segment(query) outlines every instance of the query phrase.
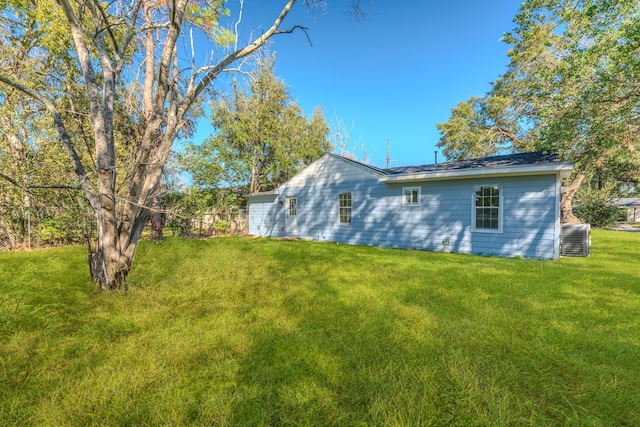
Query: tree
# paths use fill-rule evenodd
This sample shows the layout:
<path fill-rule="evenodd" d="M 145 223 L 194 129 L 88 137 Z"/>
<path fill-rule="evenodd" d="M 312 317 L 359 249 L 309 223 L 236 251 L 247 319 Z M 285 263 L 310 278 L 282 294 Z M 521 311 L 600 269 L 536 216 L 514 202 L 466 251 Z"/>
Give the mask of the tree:
<path fill-rule="evenodd" d="M 635 0 L 604 1 L 580 0 L 526 0 L 514 20 L 517 28 L 503 37 L 512 47 L 508 54 L 510 61 L 507 72 L 492 84 L 492 89 L 481 98 L 473 98 L 456 106 L 447 122 L 438 126 L 441 136 L 438 146 L 455 158 L 506 151 L 542 150 L 557 153 L 564 159 L 575 162 L 574 174 L 569 184 L 562 189 L 561 216 L 563 222 L 578 222 L 572 213 L 572 198 L 587 175 L 599 171 L 624 180 L 636 180 L 640 169 L 640 145 L 638 141 L 640 86 L 640 7 Z"/>
<path fill-rule="evenodd" d="M 81 187 L 95 217 L 97 229 L 97 243 L 90 253 L 91 278 L 104 290 L 126 289 L 126 280 L 141 233 L 148 219 L 151 204 L 159 189 L 161 175 L 175 139 L 188 130 L 189 117 L 218 76 L 230 66 L 255 52 L 275 35 L 293 32 L 299 25 L 282 31 L 281 24 L 296 1 L 288 0 L 271 26 L 245 46 L 238 47 L 237 36 L 219 25 L 219 17 L 227 13 L 222 0 L 205 1 L 179 0 L 160 2 L 151 0 L 117 1 L 106 3 L 95 0 L 3 0 L 0 4 L 3 28 L 17 38 L 35 33 L 33 42 L 29 44 L 27 54 L 42 72 L 17 72 L 1 63 L 0 80 L 3 93 L 17 91 L 43 107 L 49 116 L 75 175 L 76 184 Z M 86 127 L 78 130 L 62 105 L 62 100 L 77 100 L 85 102 L 87 107 L 81 111 Z M 208 47 L 230 47 L 225 55 L 219 49 L 214 61 L 198 64 L 195 49 L 203 44 Z M 136 131 L 126 140 L 117 139 L 117 124 L 130 121 Z M 87 145 L 80 140 L 88 127 L 90 131 Z M 69 92 L 82 88 L 78 98 Z M 131 107 L 120 112 L 118 104 Z M 56 61 L 56 67 L 49 67 L 51 58 Z"/>
<path fill-rule="evenodd" d="M 57 185 L 71 177 L 73 173 L 55 141 L 55 132 L 51 130 L 52 124 L 51 118 L 43 115 L 39 103 L 22 92 L 10 89 L 0 93 L 0 181 L 0 240 L 5 240 L 11 248 L 46 243 L 82 243 L 86 232 L 86 207 L 84 203 L 78 203 L 79 187 L 72 185 Z M 59 66 L 55 56 L 42 51 L 35 58 L 30 53 L 43 37 L 33 20 L 10 22 L 11 17 L 0 15 L 0 57 L 2 61 L 2 70 L 17 75 L 33 77 L 46 74 L 46 68 Z M 74 107 L 65 99 L 60 101 L 66 111 L 71 111 Z M 73 86 L 68 79 L 63 84 Z M 55 197 L 51 197 L 51 191 L 55 191 Z"/>
<path fill-rule="evenodd" d="M 607 183 L 601 187 L 595 186 L 590 182 L 586 180 L 586 185 L 582 185 L 576 195 L 576 203 L 575 213 L 578 218 L 594 227 L 606 227 L 611 226 L 617 222 L 622 215 L 621 209 L 615 206 L 611 196 L 613 189 L 613 183 Z"/>
<path fill-rule="evenodd" d="M 230 102 L 221 100 L 212 106 L 212 124 L 216 133 L 203 143 L 187 145 L 184 154 L 180 156 L 183 169 L 192 175 L 194 186 L 202 188 L 215 188 L 240 187 L 251 193 L 273 189 L 286 181 L 304 167 L 332 149 L 327 140 L 329 130 L 321 109 L 317 107 L 310 120 L 304 117 L 301 109 L 292 99 L 285 84 L 275 76 L 274 65 L 275 57 L 259 60 L 256 70 L 250 74 L 246 91 L 236 83 L 233 97 Z"/>
<path fill-rule="evenodd" d="M 353 132 L 355 124 L 354 120 L 351 122 L 351 126 L 347 126 L 343 118 L 336 115 L 332 123 L 330 130 L 330 143 L 333 147 L 335 153 L 347 158 L 369 164 L 371 159 L 367 155 L 367 148 L 366 144 L 361 142 L 360 139 L 356 140 L 353 136 Z M 360 151 L 360 156 L 358 159 L 358 151 Z"/>
<path fill-rule="evenodd" d="M 494 155 L 503 151 L 515 151 L 526 150 L 531 143 L 530 136 L 523 129 L 516 116 L 510 114 L 509 107 L 512 98 L 495 94 L 490 94 L 480 98 L 472 96 L 469 100 L 458 103 L 456 107 L 451 110 L 451 117 L 446 123 L 436 124 L 441 136 L 438 146 L 443 149 L 443 154 L 448 158 L 457 160 Z"/>

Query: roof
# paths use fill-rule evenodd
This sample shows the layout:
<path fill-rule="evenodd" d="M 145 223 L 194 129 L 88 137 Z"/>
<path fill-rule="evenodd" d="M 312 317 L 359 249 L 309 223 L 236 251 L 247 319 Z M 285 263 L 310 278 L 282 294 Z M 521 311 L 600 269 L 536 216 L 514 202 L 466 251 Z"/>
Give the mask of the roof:
<path fill-rule="evenodd" d="M 379 179 L 384 182 L 402 182 L 479 177 L 533 175 L 557 173 L 563 178 L 568 178 L 573 168 L 573 163 L 561 161 L 558 156 L 541 152 L 524 153 L 495 156 L 472 159 L 446 162 L 428 165 L 399 167 L 384 169 L 385 176 Z"/>
<path fill-rule="evenodd" d="M 281 187 L 286 186 L 286 184 L 298 175 L 304 172 L 304 170 L 312 165 L 313 163 L 318 162 L 327 157 L 336 159 L 353 165 L 360 168 L 368 171 L 374 173 L 379 176 L 386 174 L 385 170 L 368 164 L 364 163 L 342 156 L 332 153 L 326 153 L 313 162 L 312 162 L 288 180 L 288 181 L 274 189 L 269 191 L 258 192 L 249 194 L 250 197 L 259 196 L 267 196 L 278 195 Z"/>
<path fill-rule="evenodd" d="M 404 182 L 483 177 L 529 175 L 536 175 L 558 173 L 563 178 L 568 178 L 573 168 L 573 163 L 561 161 L 558 156 L 542 152 L 526 153 L 503 155 L 425 165 L 398 167 L 383 169 L 341 156 L 329 152 L 320 158 L 332 157 L 377 174 L 381 182 Z M 278 188 L 269 192 L 251 194 L 253 195 L 273 195 L 278 194 Z"/>
<path fill-rule="evenodd" d="M 470 169 L 475 168 L 497 167 L 531 165 L 536 165 L 554 163 L 561 163 L 558 156 L 541 152 L 533 152 L 531 153 L 526 153 L 503 155 L 464 160 L 445 162 L 441 163 L 416 166 L 397 167 L 385 169 L 385 173 L 393 175 L 454 170 Z"/>
<path fill-rule="evenodd" d="M 612 201 L 613 205 L 617 207 L 626 208 L 636 207 L 640 206 L 640 197 L 635 197 L 637 198 L 614 198 Z"/>

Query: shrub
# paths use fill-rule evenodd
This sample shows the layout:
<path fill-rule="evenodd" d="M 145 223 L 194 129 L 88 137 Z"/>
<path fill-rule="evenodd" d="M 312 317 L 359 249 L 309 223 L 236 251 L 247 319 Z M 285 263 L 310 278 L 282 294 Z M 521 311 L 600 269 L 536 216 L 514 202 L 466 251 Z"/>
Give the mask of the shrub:
<path fill-rule="evenodd" d="M 221 233 L 228 233 L 231 227 L 230 221 L 221 220 L 217 220 L 216 219 L 214 229 L 215 227 L 216 232 Z"/>
<path fill-rule="evenodd" d="M 611 196 L 612 192 L 610 187 L 606 186 L 600 189 L 591 187 L 589 184 L 577 194 L 577 201 L 575 209 L 575 215 L 582 221 L 590 224 L 594 227 L 602 228 L 610 226 L 616 223 L 621 216 L 621 210 L 613 205 Z"/>

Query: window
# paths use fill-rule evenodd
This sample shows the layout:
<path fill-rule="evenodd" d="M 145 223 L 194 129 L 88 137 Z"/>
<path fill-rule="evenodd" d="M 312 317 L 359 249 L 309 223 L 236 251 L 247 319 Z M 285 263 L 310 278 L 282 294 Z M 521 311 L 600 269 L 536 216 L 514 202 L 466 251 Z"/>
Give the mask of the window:
<path fill-rule="evenodd" d="M 483 186 L 481 187 L 476 187 L 475 193 L 474 216 L 474 220 L 475 230 L 482 231 L 491 231 L 500 232 L 502 229 L 502 221 L 501 192 L 499 186 Z"/>
<path fill-rule="evenodd" d="M 413 205 L 420 205 L 420 199 L 421 187 L 404 187 L 403 190 L 402 200 L 402 204 L 406 206 Z"/>
<path fill-rule="evenodd" d="M 293 216 L 297 215 L 297 198 L 295 197 L 290 197 L 288 198 L 289 208 L 289 215 L 293 215 Z"/>
<path fill-rule="evenodd" d="M 347 193 L 341 193 L 339 196 L 339 224 L 351 224 L 352 220 L 352 196 L 351 191 Z"/>

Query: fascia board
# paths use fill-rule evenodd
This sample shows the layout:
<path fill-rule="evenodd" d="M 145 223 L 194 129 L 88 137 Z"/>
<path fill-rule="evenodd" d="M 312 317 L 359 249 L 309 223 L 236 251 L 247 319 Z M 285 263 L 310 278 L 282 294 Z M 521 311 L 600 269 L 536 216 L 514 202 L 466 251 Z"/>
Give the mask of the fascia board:
<path fill-rule="evenodd" d="M 279 195 L 282 188 L 286 188 L 288 183 L 300 175 L 304 173 L 310 167 L 314 164 L 323 160 L 327 158 L 332 158 L 346 163 L 353 167 L 355 167 L 372 174 L 378 177 L 385 175 L 382 173 L 359 162 L 350 160 L 350 159 L 331 153 L 325 153 L 324 155 L 314 161 L 301 170 L 288 180 L 277 188 L 273 190 L 264 192 L 253 193 L 249 194 L 249 197 L 262 196 L 275 195 Z"/>
<path fill-rule="evenodd" d="M 250 197 L 269 196 L 270 195 L 278 195 L 279 193 L 279 189 L 274 189 L 274 190 L 262 192 L 250 193 L 249 196 Z"/>
<path fill-rule="evenodd" d="M 427 172 L 410 174 L 390 175 L 380 176 L 379 182 L 395 182 L 399 183 L 406 182 L 457 179 L 463 179 L 475 177 L 479 177 L 486 178 L 502 176 L 539 175 L 554 173 L 559 173 L 561 178 L 566 178 L 570 177 L 573 167 L 573 163 L 559 163 L 550 165 L 538 165 L 477 168 L 460 170 L 448 170 L 433 172 Z"/>
<path fill-rule="evenodd" d="M 352 166 L 375 175 L 379 177 L 381 176 L 385 176 L 384 173 L 377 170 L 365 164 L 359 163 L 361 162 L 356 161 L 331 153 L 326 153 L 330 156 L 336 159 L 346 163 Z"/>

